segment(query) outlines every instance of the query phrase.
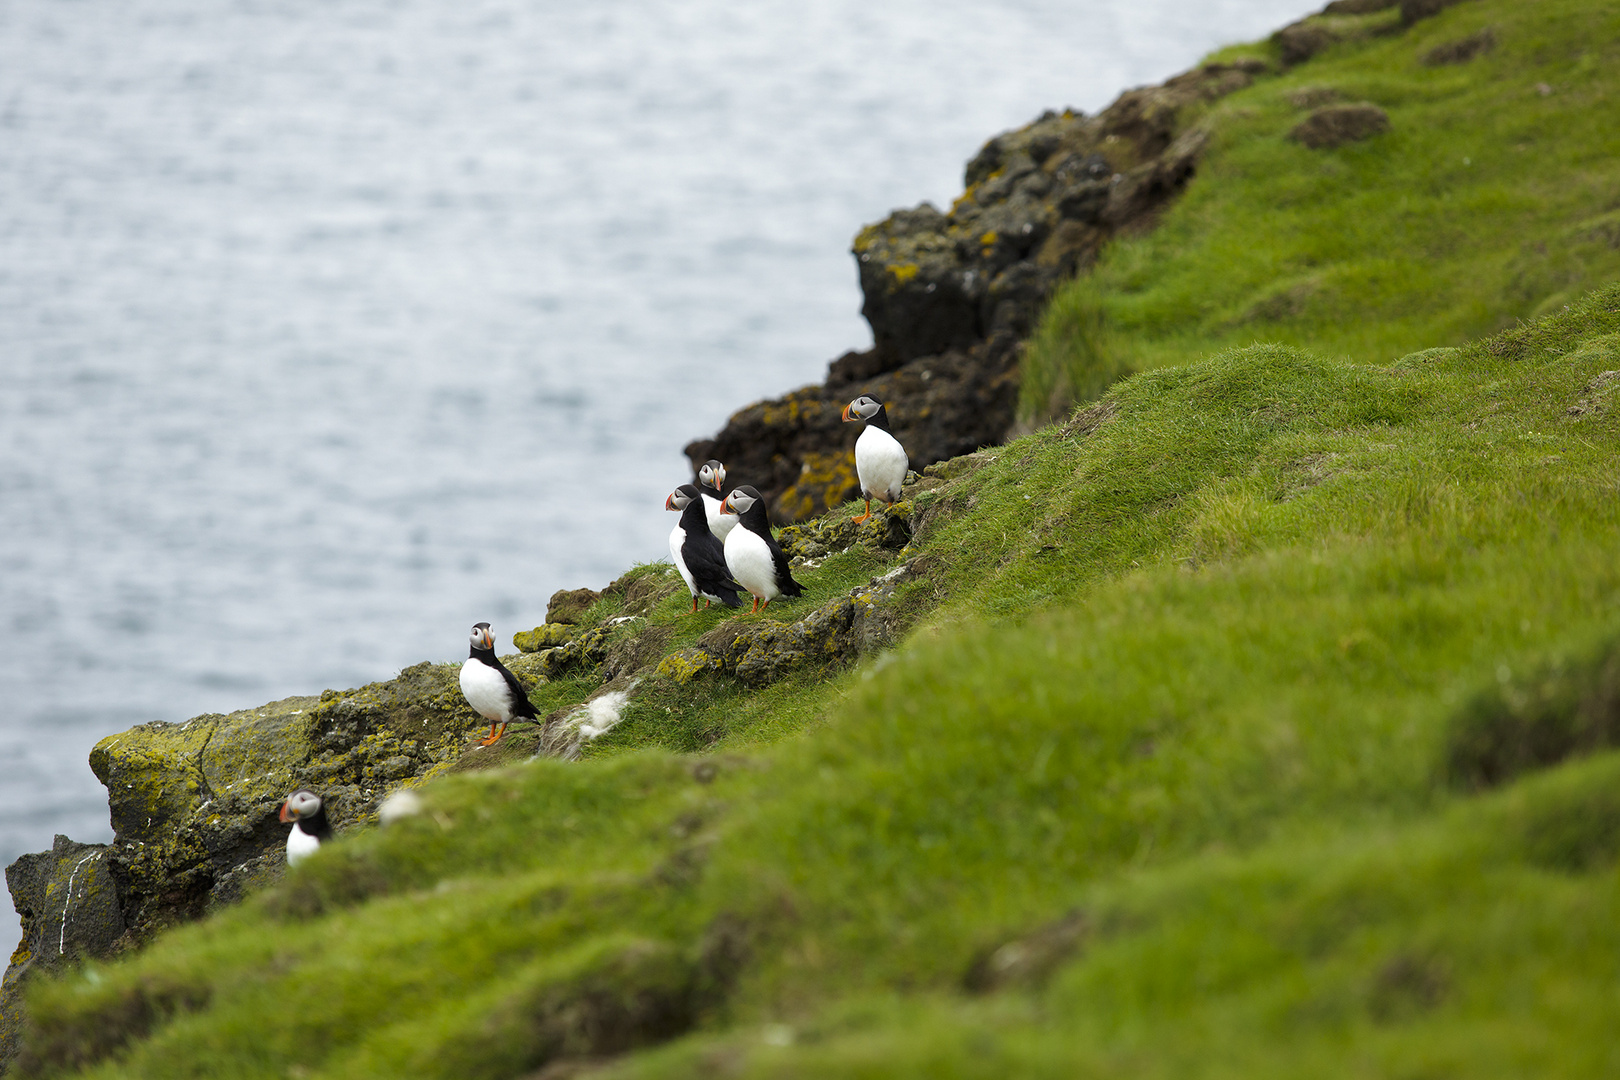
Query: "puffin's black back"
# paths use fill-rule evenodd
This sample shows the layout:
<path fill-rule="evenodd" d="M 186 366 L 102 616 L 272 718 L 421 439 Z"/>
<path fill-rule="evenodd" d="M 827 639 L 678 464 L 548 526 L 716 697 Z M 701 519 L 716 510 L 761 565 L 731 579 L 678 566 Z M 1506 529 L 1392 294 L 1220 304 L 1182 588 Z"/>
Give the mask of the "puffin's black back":
<path fill-rule="evenodd" d="M 745 486 L 733 489 L 751 496 L 755 500 L 747 511 L 739 515 L 740 527 L 747 528 L 765 540 L 772 555 L 774 572 L 778 588 L 785 596 L 796 597 L 802 595 L 803 587 L 793 579 L 787 557 L 772 534 L 763 499 L 753 487 Z"/>
<path fill-rule="evenodd" d="M 314 837 L 323 842 L 331 838 L 333 834 L 326 812 L 325 803 L 323 799 L 322 804 L 315 814 L 309 817 L 298 819 L 294 827 L 301 828 L 303 832 Z"/>
<path fill-rule="evenodd" d="M 698 489 L 693 485 L 682 485 L 678 490 L 689 495 L 690 500 L 681 513 L 680 525 L 686 536 L 680 552 L 700 592 L 717 597 L 725 607 L 739 607 L 741 587 L 731 577 L 725 560 L 723 544 L 709 529 L 704 505 Z"/>

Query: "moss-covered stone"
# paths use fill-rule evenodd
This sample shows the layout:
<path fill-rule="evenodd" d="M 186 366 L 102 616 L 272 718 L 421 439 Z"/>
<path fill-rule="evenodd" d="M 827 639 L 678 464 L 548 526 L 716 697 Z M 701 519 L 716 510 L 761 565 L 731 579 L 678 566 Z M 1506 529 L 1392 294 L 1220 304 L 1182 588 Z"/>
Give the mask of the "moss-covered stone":
<path fill-rule="evenodd" d="M 580 588 L 571 590 L 559 590 L 553 594 L 548 603 L 546 619 L 546 623 L 556 623 L 571 624 L 577 623 L 587 610 L 601 597 L 601 593 L 587 588 Z"/>
<path fill-rule="evenodd" d="M 158 722 L 143 724 L 99 741 L 90 753 L 89 763 L 98 780 L 108 789 L 111 821 L 117 840 L 128 844 L 164 835 L 201 804 L 206 786 L 200 759 L 220 719 L 217 714 L 206 714 L 181 724 Z"/>
<path fill-rule="evenodd" d="M 483 724 L 460 694 L 457 664 L 423 664 L 406 669 L 395 679 L 347 691 L 328 691 L 317 697 L 295 697 L 226 715 L 207 714 L 182 724 L 146 723 L 101 741 L 91 752 L 91 766 L 108 790 L 116 841 L 105 853 L 127 939 L 136 943 L 161 928 L 237 899 L 280 874 L 287 827 L 277 820 L 276 808 L 289 791 L 306 786 L 321 793 L 334 826 L 340 830 L 370 816 L 390 787 L 443 769 L 460 756 L 468 732 Z"/>
<path fill-rule="evenodd" d="M 906 618 L 891 605 L 896 590 L 912 570 L 907 564 L 825 603 L 791 623 L 736 618 L 723 623 L 700 638 L 695 647 L 672 653 L 659 664 L 657 675 L 683 685 L 705 674 L 731 675 L 750 688 L 761 688 L 792 673 L 808 670 L 829 671 L 866 651 L 890 646 Z"/>
<path fill-rule="evenodd" d="M 716 658 L 702 648 L 688 648 L 673 652 L 664 657 L 656 669 L 656 675 L 661 678 L 668 679 L 680 685 L 685 685 L 702 674 L 721 671 L 721 666 Z"/>
<path fill-rule="evenodd" d="M 512 639 L 514 646 L 524 653 L 533 653 L 565 644 L 576 634 L 577 629 L 573 624 L 559 623 L 547 623 L 528 631 L 521 631 L 514 634 Z"/>
<path fill-rule="evenodd" d="M 572 672 L 592 671 L 606 659 L 612 630 L 607 627 L 596 627 L 584 631 L 560 647 L 548 650 L 540 654 L 539 667 L 546 678 L 556 678 Z"/>
<path fill-rule="evenodd" d="M 778 680 L 791 670 L 806 667 L 826 667 L 852 657 L 851 631 L 855 605 L 849 597 L 838 597 L 791 624 L 754 636 L 747 651 L 735 665 L 735 675 L 745 686 L 760 687 Z"/>

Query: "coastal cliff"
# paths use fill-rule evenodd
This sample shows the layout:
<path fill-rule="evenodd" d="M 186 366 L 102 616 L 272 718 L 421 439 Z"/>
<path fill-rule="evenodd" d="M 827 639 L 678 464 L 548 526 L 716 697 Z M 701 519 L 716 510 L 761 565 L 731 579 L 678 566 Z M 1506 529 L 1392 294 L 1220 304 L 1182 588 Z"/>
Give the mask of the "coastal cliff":
<path fill-rule="evenodd" d="M 811 518 L 859 493 L 850 453 L 857 433 L 841 424 L 841 406 L 867 393 L 888 404 L 891 423 L 916 468 L 1003 442 L 1018 430 L 1022 356 L 1049 299 L 1062 283 L 1088 270 L 1112 239 L 1150 231 L 1195 175 L 1214 131 L 1207 122 L 1210 104 L 1344 43 L 1394 35 L 1450 6 L 1447 0 L 1335 0 L 1322 11 L 1277 31 L 1266 51 L 1203 64 L 1161 84 L 1128 90 L 1097 115 L 1048 112 L 1026 126 L 994 136 L 966 164 L 963 192 L 946 212 L 925 202 L 861 229 L 852 247 L 874 345 L 833 359 L 824 382 L 738 410 L 718 433 L 684 448 L 695 469 L 708 458 L 723 460 L 734 483 L 753 485 L 766 495 L 774 521 Z M 1347 125 L 1329 96 L 1321 118 L 1324 146 L 1367 138 L 1381 128 Z M 1127 370 L 1119 369 L 1084 395 L 1093 398 Z M 1062 411 L 1041 403 L 1046 418 Z"/>
<path fill-rule="evenodd" d="M 1229 64 L 1207 64 L 1156 86 L 1128 91 L 1098 116 L 1049 112 L 1032 123 L 989 140 L 966 166 L 964 192 L 947 213 L 925 203 L 862 229 L 852 246 L 874 347 L 833 360 L 825 383 L 741 409 L 714 438 L 695 441 L 684 449 L 694 468 L 713 457 L 726 463 L 729 479 L 761 489 L 776 521 L 793 521 L 815 516 L 858 494 L 851 451 L 857 433 L 842 426 L 840 408 L 857 395 L 872 394 L 888 404 L 891 424 L 917 468 L 1003 442 L 1013 427 L 1019 392 L 1019 355 L 1055 285 L 1088 267 L 1113 235 L 1151 227 L 1155 215 L 1190 181 L 1209 134 L 1195 125 L 1198 107 L 1249 85 L 1271 65 L 1256 57 Z"/>
<path fill-rule="evenodd" d="M 1329 213 L 1316 184 L 1422 173 L 1433 200 L 1467 202 L 1481 281 L 1513 266 L 1513 301 L 1469 316 L 1497 328 L 1360 362 L 1286 343 L 1242 344 L 1157 364 L 1012 444 L 941 460 L 909 478 L 903 501 L 858 527 L 843 508 L 782 530 L 807 596 L 756 615 L 697 612 L 667 565 L 639 566 L 603 588 L 562 592 L 510 659 L 544 720 L 483 751 L 449 665 L 419 664 L 386 683 L 110 736 L 94 752 L 118 835 L 108 847 L 58 842 L 7 870 L 26 933 L 0 998 L 4 1039 L 26 1021 L 21 1075 L 167 1076 L 178 1070 L 313 1076 L 999 1075 L 1118 1071 L 1351 1076 L 1373 1060 L 1386 1072 L 1479 1075 L 1601 1071 L 1612 1042 L 1620 636 L 1614 624 L 1620 314 L 1614 137 L 1586 111 L 1613 96 L 1620 22 L 1597 4 L 1555 0 L 1531 15 L 1508 2 L 1336 0 L 1327 10 L 1192 73 L 1235 86 L 1179 105 L 1163 146 L 1107 184 L 1197 141 L 1193 162 L 1270 209 Z M 888 359 L 845 357 L 843 388 L 780 403 L 789 426 L 866 388 L 934 383 L 930 357 L 969 356 L 1023 319 L 1014 273 L 994 308 L 875 291 L 995 263 L 958 212 L 896 215 L 862 233 Z M 1567 158 L 1502 147 L 1499 158 L 1570 195 L 1560 276 L 1545 275 L 1509 196 L 1475 197 L 1427 146 L 1490 117 L 1539 131 L 1548 108 L 1584 143 Z M 1052 115 L 993 143 L 976 175 L 1009 214 L 1090 139 L 1095 120 Z M 306 782 L 332 792 L 340 842 L 284 874 L 274 803 Z M 1221 204 L 1163 200 L 1176 242 L 1127 250 L 1135 302 L 1219 225 Z M 1199 349 L 1198 318 L 1240 335 L 1308 312 L 1326 288 L 1226 308 L 1177 294 L 1185 349 Z M 1382 191 L 1357 219 L 1385 261 L 1416 228 Z M 402 785 L 420 790 L 420 813 L 374 828 L 381 798 Z M 343 1012 L 343 1027 L 284 1006 L 314 986 Z M 1199 285 L 1214 294 L 1243 262 L 1228 244 Z M 1046 250 L 1058 225 L 1007 263 L 1003 275 Z M 1269 172 L 1240 159 L 1247 143 L 1264 143 Z"/>

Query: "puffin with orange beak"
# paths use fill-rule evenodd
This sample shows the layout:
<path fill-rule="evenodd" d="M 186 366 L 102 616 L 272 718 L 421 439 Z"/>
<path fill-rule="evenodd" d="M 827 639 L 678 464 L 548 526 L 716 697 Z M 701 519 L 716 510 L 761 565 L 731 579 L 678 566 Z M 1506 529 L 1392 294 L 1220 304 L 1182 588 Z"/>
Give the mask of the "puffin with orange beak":
<path fill-rule="evenodd" d="M 321 797 L 306 789 L 301 789 L 290 794 L 280 807 L 278 816 L 281 823 L 290 823 L 294 826 L 289 832 L 286 847 L 286 858 L 289 866 L 294 866 L 315 852 L 323 842 L 331 838 L 333 834 Z"/>
<path fill-rule="evenodd" d="M 865 426 L 857 440 L 855 448 L 856 470 L 862 494 L 866 501 L 866 514 L 851 520 L 862 524 L 871 517 L 871 501 L 876 498 L 889 505 L 899 500 L 909 463 L 906 451 L 890 430 L 886 407 L 883 403 L 868 395 L 862 395 L 846 406 L 842 414 L 844 422 L 864 422 Z"/>
<path fill-rule="evenodd" d="M 741 486 L 727 495 L 722 505 L 722 514 L 737 516 L 738 524 L 727 536 L 724 545 L 725 562 L 732 577 L 754 597 L 753 613 L 759 611 L 778 595 L 800 596 L 804 588 L 792 578 L 786 555 L 772 535 L 763 498 L 752 486 Z"/>
<path fill-rule="evenodd" d="M 666 510 L 681 512 L 681 518 L 670 534 L 669 542 L 672 559 L 692 595 L 692 613 L 696 613 L 699 597 L 708 602 L 718 601 L 730 609 L 740 606 L 740 586 L 731 577 L 726 564 L 723 545 L 710 531 L 705 518 L 705 500 L 697 487 L 687 484 L 676 488 L 666 500 Z"/>
<path fill-rule="evenodd" d="M 736 516 L 722 514 L 726 469 L 720 461 L 711 459 L 699 468 L 697 475 L 708 527 L 713 536 L 722 542 L 737 523 Z"/>
<path fill-rule="evenodd" d="M 463 695 L 474 710 L 490 723 L 490 730 L 479 743 L 480 747 L 489 746 L 504 736 L 508 724 L 515 719 L 539 720 L 532 705 L 517 678 L 495 657 L 493 636 L 490 624 L 481 621 L 472 627 L 470 653 L 461 670 L 459 680 Z"/>

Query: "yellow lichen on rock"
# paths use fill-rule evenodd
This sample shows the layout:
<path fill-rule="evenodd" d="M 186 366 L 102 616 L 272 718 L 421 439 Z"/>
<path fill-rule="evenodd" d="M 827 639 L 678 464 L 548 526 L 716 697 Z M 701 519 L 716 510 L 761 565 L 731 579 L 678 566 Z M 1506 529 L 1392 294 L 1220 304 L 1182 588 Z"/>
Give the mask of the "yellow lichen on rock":
<path fill-rule="evenodd" d="M 822 513 L 844 501 L 848 493 L 858 486 L 853 455 L 847 450 L 828 452 L 811 452 L 806 455 L 797 481 L 783 492 L 774 507 L 779 516 L 791 520 L 801 520 Z"/>
<path fill-rule="evenodd" d="M 704 673 L 719 670 L 719 664 L 704 649 L 690 648 L 670 653 L 661 661 L 656 670 L 657 677 L 671 680 L 679 685 L 685 685 Z"/>
<path fill-rule="evenodd" d="M 570 624 L 546 623 L 531 630 L 514 633 L 512 639 L 514 646 L 524 653 L 533 653 L 562 645 L 572 639 L 578 628 Z"/>

